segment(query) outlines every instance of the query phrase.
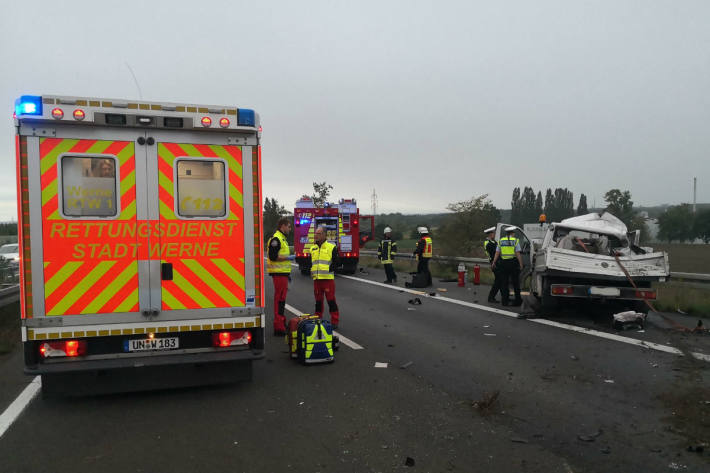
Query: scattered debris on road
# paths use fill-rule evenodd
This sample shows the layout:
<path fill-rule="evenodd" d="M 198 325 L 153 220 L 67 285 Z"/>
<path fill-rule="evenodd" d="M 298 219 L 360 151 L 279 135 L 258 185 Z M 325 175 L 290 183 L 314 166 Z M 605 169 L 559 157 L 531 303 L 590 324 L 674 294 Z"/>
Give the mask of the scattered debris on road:
<path fill-rule="evenodd" d="M 406 369 L 412 365 L 413 363 L 411 360 L 400 365 L 400 369 Z"/>
<path fill-rule="evenodd" d="M 510 439 L 510 440 L 515 443 L 522 443 L 527 444 L 528 442 L 526 439 L 514 437 Z"/>
<path fill-rule="evenodd" d="M 484 336 L 489 336 L 494 337 L 497 335 L 494 333 L 484 333 Z"/>
<path fill-rule="evenodd" d="M 374 368 L 386 368 L 388 367 L 388 363 L 386 362 L 375 362 Z"/>
<path fill-rule="evenodd" d="M 406 457 L 405 464 L 405 466 L 409 467 L 413 467 L 415 465 L 415 461 L 414 459 L 410 457 Z"/>
<path fill-rule="evenodd" d="M 604 379 L 604 382 L 609 384 L 613 384 L 616 382 L 612 379 Z"/>
<path fill-rule="evenodd" d="M 574 361 L 578 361 L 579 359 L 576 355 L 572 354 L 571 356 L 570 354 L 570 359 L 572 359 Z"/>
<path fill-rule="evenodd" d="M 495 391 L 489 394 L 485 394 L 481 400 L 472 402 L 472 407 L 477 410 L 483 415 L 490 414 L 495 406 L 496 406 L 499 398 L 500 393 L 499 391 Z"/>
<path fill-rule="evenodd" d="M 578 434 L 577 437 L 580 440 L 586 442 L 592 442 L 596 440 L 596 438 L 603 434 L 603 432 L 600 428 L 598 431 L 592 434 Z"/>
<path fill-rule="evenodd" d="M 643 330 L 644 326 L 643 325 L 646 316 L 645 314 L 633 311 L 627 311 L 613 314 L 613 328 L 617 330 L 625 330 L 634 329 Z"/>
<path fill-rule="evenodd" d="M 442 288 L 437 288 L 437 291 L 442 292 L 448 292 L 448 289 Z"/>
<path fill-rule="evenodd" d="M 414 305 L 421 305 L 422 303 L 421 299 L 417 297 L 413 299 L 410 299 L 408 302 L 408 303 Z"/>

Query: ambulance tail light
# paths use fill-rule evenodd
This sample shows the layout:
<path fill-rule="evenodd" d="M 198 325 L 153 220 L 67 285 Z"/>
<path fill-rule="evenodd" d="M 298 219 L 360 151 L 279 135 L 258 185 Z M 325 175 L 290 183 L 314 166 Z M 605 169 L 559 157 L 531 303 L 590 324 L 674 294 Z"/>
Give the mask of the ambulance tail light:
<path fill-rule="evenodd" d="M 655 300 L 656 298 L 656 291 L 654 290 L 636 290 L 635 293 L 636 298 L 643 299 L 648 299 Z"/>
<path fill-rule="evenodd" d="M 40 354 L 43 358 L 60 357 L 74 357 L 86 355 L 87 349 L 87 341 L 71 340 L 63 340 L 65 341 L 47 342 L 43 342 L 39 348 Z"/>
<path fill-rule="evenodd" d="M 81 109 L 76 109 L 75 111 L 74 109 L 73 115 L 74 119 L 80 121 L 84 120 L 86 116 L 85 112 Z"/>
<path fill-rule="evenodd" d="M 572 286 L 564 285 L 553 285 L 551 289 L 552 296 L 553 295 L 569 295 L 573 294 L 573 288 Z"/>
<path fill-rule="evenodd" d="M 16 116 L 25 115 L 42 115 L 42 100 L 40 96 L 32 96 L 27 95 L 23 96 L 15 100 L 15 112 Z"/>
<path fill-rule="evenodd" d="M 228 118 L 224 117 L 225 118 L 221 118 L 219 122 L 220 127 L 225 128 L 229 127 L 230 123 L 230 121 Z"/>
<path fill-rule="evenodd" d="M 255 126 L 255 114 L 254 110 L 248 109 L 238 109 L 238 126 Z"/>
<path fill-rule="evenodd" d="M 60 108 L 54 108 L 51 112 L 52 117 L 59 120 L 63 118 L 64 117 L 64 113 L 62 109 Z"/>
<path fill-rule="evenodd" d="M 210 117 L 204 116 L 206 117 L 202 117 L 201 122 L 202 126 L 205 127 L 210 127 L 212 123 L 212 121 Z"/>
<path fill-rule="evenodd" d="M 212 338 L 213 346 L 218 347 L 223 347 L 247 345 L 251 342 L 252 336 L 249 331 L 221 331 L 212 333 Z"/>

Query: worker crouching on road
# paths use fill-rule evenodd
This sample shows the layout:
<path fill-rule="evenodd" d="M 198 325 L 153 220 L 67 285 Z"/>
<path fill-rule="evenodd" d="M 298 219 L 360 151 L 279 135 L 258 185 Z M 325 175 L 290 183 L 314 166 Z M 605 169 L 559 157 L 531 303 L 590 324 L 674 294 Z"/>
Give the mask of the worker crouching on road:
<path fill-rule="evenodd" d="M 415 249 L 414 254 L 418 261 L 417 268 L 417 273 L 416 277 L 420 280 L 424 279 L 425 286 L 421 286 L 415 285 L 415 287 L 428 287 L 432 285 L 432 278 L 429 269 L 429 261 L 431 260 L 433 253 L 433 248 L 432 239 L 429 234 L 428 228 L 423 226 L 417 228 L 420 238 Z"/>
<path fill-rule="evenodd" d="M 286 218 L 281 218 L 277 223 L 277 229 L 268 244 L 267 273 L 272 277 L 274 285 L 274 319 L 273 323 L 274 335 L 284 335 L 286 331 L 285 311 L 286 299 L 291 270 L 291 261 L 295 259 L 295 256 L 290 254 L 290 250 L 287 241 L 286 236 L 291 232 L 291 222 Z"/>
<path fill-rule="evenodd" d="M 519 241 L 514 234 L 516 227 L 512 226 L 505 227 L 506 236 L 500 239 L 492 264 L 492 270 L 499 269 L 501 278 L 501 289 L 502 305 L 506 306 L 509 305 L 509 283 L 512 282 L 515 295 L 514 305 L 519 306 L 522 302 L 520 291 L 520 282 L 519 278 L 520 272 L 523 268 L 523 264 L 520 245 Z"/>
<path fill-rule="evenodd" d="M 323 309 L 323 297 L 324 295 L 328 303 L 329 311 L 332 325 L 334 329 L 338 327 L 339 319 L 339 312 L 335 297 L 334 271 L 338 261 L 338 250 L 335 244 L 326 241 L 326 230 L 324 226 L 319 226 L 315 231 L 314 236 L 315 244 L 310 248 L 311 260 L 312 264 L 311 269 L 311 274 L 314 281 L 315 309 L 315 315 L 322 319 Z"/>
<path fill-rule="evenodd" d="M 487 299 L 489 303 L 494 303 L 498 302 L 495 298 L 500 289 L 501 285 L 500 268 L 494 270 L 492 265 L 495 257 L 498 245 L 495 239 L 495 235 L 496 227 L 491 227 L 483 231 L 487 234 L 487 238 L 484 241 L 484 250 L 489 259 L 494 277 L 494 282 L 488 295 Z"/>
<path fill-rule="evenodd" d="M 397 253 L 397 243 L 391 239 L 391 235 L 392 229 L 389 227 L 385 227 L 383 239 L 381 241 L 378 248 L 378 258 L 381 262 L 383 264 L 386 275 L 386 280 L 383 282 L 388 284 L 397 282 L 397 277 L 393 267 L 393 261 Z"/>

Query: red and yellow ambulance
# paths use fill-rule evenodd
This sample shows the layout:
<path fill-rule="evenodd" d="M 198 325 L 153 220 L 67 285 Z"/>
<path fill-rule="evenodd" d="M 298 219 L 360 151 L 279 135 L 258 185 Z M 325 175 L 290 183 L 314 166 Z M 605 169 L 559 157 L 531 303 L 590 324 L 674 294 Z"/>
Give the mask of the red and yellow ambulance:
<path fill-rule="evenodd" d="M 19 97 L 15 105 L 21 286 L 22 336 L 27 374 L 41 374 L 45 391 L 67 393 L 125 390 L 249 379 L 252 360 L 264 357 L 264 309 L 260 127 L 259 116 L 253 110 L 234 107 L 43 95 Z M 134 385 L 118 374 L 123 370 L 136 380 Z"/>

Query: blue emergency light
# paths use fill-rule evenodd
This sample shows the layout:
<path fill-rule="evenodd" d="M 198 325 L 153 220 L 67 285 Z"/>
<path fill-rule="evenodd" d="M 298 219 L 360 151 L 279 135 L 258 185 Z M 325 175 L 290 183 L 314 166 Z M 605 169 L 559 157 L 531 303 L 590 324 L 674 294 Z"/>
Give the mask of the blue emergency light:
<path fill-rule="evenodd" d="M 15 116 L 26 115 L 42 115 L 42 98 L 38 96 L 23 95 L 15 101 Z"/>
<path fill-rule="evenodd" d="M 255 114 L 254 110 L 250 109 L 238 109 L 238 126 L 255 126 Z"/>
<path fill-rule="evenodd" d="M 308 218 L 301 218 L 300 220 L 300 224 L 308 224 L 310 221 L 310 219 Z"/>

